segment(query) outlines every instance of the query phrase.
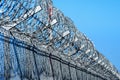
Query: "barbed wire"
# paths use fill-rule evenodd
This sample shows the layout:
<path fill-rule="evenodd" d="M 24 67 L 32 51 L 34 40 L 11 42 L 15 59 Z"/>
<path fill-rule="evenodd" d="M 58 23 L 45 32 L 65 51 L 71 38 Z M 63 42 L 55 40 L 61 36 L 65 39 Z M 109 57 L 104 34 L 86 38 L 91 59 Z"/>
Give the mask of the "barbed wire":
<path fill-rule="evenodd" d="M 58 51 L 69 57 L 75 61 L 76 61 L 86 68 L 88 68 L 100 73 L 104 75 L 109 75 L 109 77 L 113 76 L 114 74 L 117 78 L 119 73 L 118 72 L 114 65 L 113 65 L 100 53 L 96 50 L 92 42 L 82 33 L 76 28 L 72 20 L 64 15 L 61 11 L 54 7 L 51 0 L 1 0 L 0 3 L 0 26 L 10 31 L 15 32 L 27 34 L 31 36 L 33 38 L 35 38 L 42 44 L 40 45 L 47 49 L 49 47 L 51 47 L 53 50 Z M 17 29 L 17 31 L 12 31 L 14 30 L 13 28 Z"/>

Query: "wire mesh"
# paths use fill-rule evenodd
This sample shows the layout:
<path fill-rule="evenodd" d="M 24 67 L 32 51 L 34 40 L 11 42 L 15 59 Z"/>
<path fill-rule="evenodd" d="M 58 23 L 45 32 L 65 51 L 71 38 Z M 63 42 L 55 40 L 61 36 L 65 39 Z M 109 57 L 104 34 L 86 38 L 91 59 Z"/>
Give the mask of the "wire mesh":
<path fill-rule="evenodd" d="M 59 52 L 59 56 L 65 55 L 64 56 L 66 57 L 89 71 L 89 70 L 99 74 L 99 75 L 116 80 L 119 79 L 119 74 L 117 70 L 114 65 L 111 64 L 102 54 L 97 51 L 93 45 L 93 43 L 82 33 L 78 31 L 74 24 L 72 20 L 64 15 L 61 11 L 54 7 L 51 0 L 1 0 L 0 3 L 0 54 L 1 59 L 0 62 L 0 79 L 4 79 L 3 74 L 5 77 L 5 79 L 13 79 L 17 80 L 21 79 L 22 80 L 26 78 L 26 79 L 31 80 L 29 79 L 36 80 L 68 80 L 82 80 L 79 78 L 83 78 L 83 80 L 86 80 L 89 76 L 91 80 L 95 79 L 96 80 L 97 80 L 95 75 L 86 76 L 89 75 L 86 71 L 82 70 L 81 71 L 80 74 L 76 74 L 81 70 L 77 71 L 75 68 L 70 67 L 69 63 L 71 63 L 69 61 L 65 62 L 57 61 L 56 60 L 51 58 L 51 55 L 54 52 L 55 55 L 58 54 L 53 51 Z M 38 50 L 42 48 L 45 49 L 45 53 Z M 51 54 L 46 55 L 45 54 L 49 52 L 51 52 Z M 43 54 L 45 57 L 37 55 Z M 26 42 L 31 44 L 27 46 Z M 103 78 L 99 76 L 100 79 L 105 79 Z M 58 68 L 58 70 L 55 69 Z M 83 76 L 81 77 L 78 76 Z"/>

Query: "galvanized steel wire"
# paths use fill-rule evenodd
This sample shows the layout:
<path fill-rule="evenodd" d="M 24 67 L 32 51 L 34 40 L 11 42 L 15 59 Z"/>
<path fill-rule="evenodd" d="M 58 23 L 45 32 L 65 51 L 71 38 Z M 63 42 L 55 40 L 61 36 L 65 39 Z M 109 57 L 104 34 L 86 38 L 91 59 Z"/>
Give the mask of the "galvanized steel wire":
<path fill-rule="evenodd" d="M 32 74 L 39 74 L 39 69 L 41 69 L 42 66 L 37 66 L 41 64 L 41 62 L 40 63 L 37 63 L 38 60 L 42 60 L 40 58 L 43 58 L 43 57 L 38 58 L 38 60 L 33 60 L 36 59 L 37 56 L 35 58 L 36 53 L 39 53 L 39 51 L 36 52 L 34 49 L 32 51 L 28 49 L 18 51 L 19 50 L 19 48 L 22 48 L 17 46 L 19 44 L 19 40 L 20 40 L 20 44 L 24 39 L 26 42 L 30 42 L 32 46 L 34 44 L 34 47 L 40 47 L 46 49 L 46 51 L 50 51 L 52 55 L 52 52 L 57 51 L 60 55 L 63 55 L 71 59 L 73 62 L 80 64 L 84 68 L 88 70 L 94 71 L 96 73 L 100 74 L 101 76 L 107 77 L 107 79 L 116 80 L 120 78 L 120 77 L 118 72 L 117 69 L 102 54 L 97 51 L 94 46 L 93 43 L 85 36 L 86 35 L 77 30 L 72 20 L 64 15 L 64 14 L 59 10 L 57 8 L 54 7 L 51 0 L 2 0 L 0 1 L 0 29 L 1 29 L 1 35 L 2 35 L 2 32 L 10 38 L 12 37 L 13 39 L 8 39 L 14 41 L 10 43 L 11 42 L 1 41 L 1 43 L 0 46 L 3 46 L 1 47 L 1 53 L 3 53 L 3 54 L 0 54 L 1 60 L 4 60 L 5 61 L 5 64 L 2 64 L 2 62 L 0 62 L 0 70 L 1 73 L 4 73 L 4 70 L 6 71 L 9 71 L 11 69 L 11 65 L 13 70 L 16 69 L 15 71 L 19 73 L 15 73 L 15 74 L 20 74 L 21 80 L 24 76 L 27 76 L 27 74 L 30 74 L 28 77 L 29 80 L 31 78 Z M 54 76 L 56 74 L 54 73 L 54 66 L 51 65 L 52 63 L 51 58 L 48 59 L 48 61 L 49 63 L 46 63 L 46 65 L 45 66 L 49 69 L 49 67 L 51 67 L 51 70 L 53 70 L 53 72 L 50 73 L 51 76 Z M 29 60 L 30 59 L 25 57 L 25 60 L 22 58 L 24 61 L 21 60 L 21 58 L 17 59 L 18 55 L 19 57 L 24 57 L 24 55 L 28 55 L 28 57 L 34 56 L 35 57 Z M 29 62 L 28 65 L 25 66 L 30 66 L 28 68 L 27 67 L 24 68 L 23 66 L 22 67 L 20 65 L 26 64 L 26 62 L 24 62 L 25 61 Z M 64 77 L 66 75 L 65 79 L 61 79 L 61 80 L 67 80 L 67 78 L 66 77 L 69 76 L 67 75 L 69 72 L 67 72 L 64 74 Z M 5 71 L 6 78 L 10 77 L 11 75 Z M 14 52 L 14 58 L 16 57 L 16 61 L 15 60 L 11 60 L 11 57 L 9 57 L 13 55 Z M 36 75 L 34 77 L 37 76 L 37 78 L 33 80 L 40 80 L 39 75 Z M 52 15 L 50 15 L 49 8 L 52 8 Z M 55 20 L 58 22 L 52 25 L 51 22 Z M 65 71 L 70 71 L 70 69 L 71 67 L 67 68 L 64 69 Z M 75 80 L 75 78 L 73 78 L 73 76 L 70 77 L 71 79 L 68 79 L 69 80 Z M 35 71 L 28 71 L 31 70 L 31 66 L 32 68 L 35 68 Z M 9 29 L 7 34 L 6 30 L 4 30 L 4 28 Z M 4 70 L 2 70 L 4 65 L 5 66 L 5 69 Z M 27 46 L 25 44 L 22 43 L 21 45 Z M 18 43 L 16 42 L 16 39 L 20 39 L 18 40 Z M 84 71 L 87 76 L 88 75 L 87 72 Z M 40 44 L 35 46 L 35 44 L 39 43 Z M 46 72 L 46 75 L 49 74 L 49 72 Z M 5 55 L 5 58 L 3 58 L 3 55 Z M 46 57 L 43 60 L 47 60 Z M 72 72 L 71 75 L 75 75 Z M 33 66 L 33 63 L 35 64 L 35 66 Z M 51 65 L 51 66 L 46 66 L 46 65 Z M 57 77 L 60 76 L 60 73 Z M 80 80 L 80 79 L 76 79 L 76 80 Z M 87 80 L 87 79 L 83 79 L 83 80 Z M 29 54 L 29 53 L 32 53 L 32 54 Z M 19 71 L 16 71 L 16 70 L 19 70 Z M 56 80 L 59 80 L 59 79 L 56 79 Z M 63 75 L 62 73 L 61 76 Z M 45 62 L 47 62 L 47 61 L 45 61 Z M 60 64 L 62 63 L 60 62 Z M 69 62 L 67 62 L 68 64 Z M 44 64 L 42 64 L 44 66 Z M 67 65 L 68 67 L 69 65 Z M 18 68 L 16 68 L 17 66 Z M 27 70 L 25 68 L 27 68 Z M 33 73 L 31 74 L 31 72 Z M 53 79 L 54 77 L 52 77 Z M 44 79 L 42 78 L 42 80 Z M 93 80 L 92 78 L 91 80 Z M 96 78 L 95 80 L 97 80 Z M 0 36 L 3 37 L 3 36 Z M 6 50 L 9 49 L 9 50 Z M 94 75 L 93 76 L 95 77 Z M 12 45 L 11 44 L 12 43 Z M 50 60 L 50 62 L 49 61 Z M 60 65 L 59 66 L 60 67 Z"/>

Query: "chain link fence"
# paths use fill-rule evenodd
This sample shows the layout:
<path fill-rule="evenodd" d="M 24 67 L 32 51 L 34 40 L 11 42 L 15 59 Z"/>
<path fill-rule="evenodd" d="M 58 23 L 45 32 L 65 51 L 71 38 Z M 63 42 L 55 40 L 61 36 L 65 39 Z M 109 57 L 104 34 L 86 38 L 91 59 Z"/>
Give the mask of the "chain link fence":
<path fill-rule="evenodd" d="M 25 78 L 29 80 L 62 80 L 105 80 L 103 79 L 112 80 L 118 80 L 120 77 L 118 72 L 114 65 L 111 64 L 101 53 L 96 50 L 93 44 L 84 34 L 77 30 L 72 20 L 64 15 L 60 10 L 54 7 L 51 0 L 0 0 L 0 54 L 0 66 L 1 80 L 5 75 L 4 79 L 9 79 L 14 80 L 18 79 L 24 80 Z"/>
<path fill-rule="evenodd" d="M 41 48 L 38 42 L 33 42 L 37 44 L 32 45 L 34 44 L 33 43 L 26 40 L 24 38 L 22 33 L 22 35 L 20 38 L 24 39 L 23 41 L 16 39 L 15 36 L 11 35 L 8 34 L 10 34 L 9 32 L 6 37 L 6 34 L 0 33 L 0 59 L 1 57 L 0 64 L 0 80 L 105 80 L 107 79 L 95 73 L 92 73 L 92 71 L 88 71 L 87 69 L 83 68 L 78 64 L 76 63 L 72 60 L 66 56 L 61 54 L 57 52 L 54 52 L 46 51 L 46 49 Z M 18 37 L 18 34 L 17 35 Z"/>

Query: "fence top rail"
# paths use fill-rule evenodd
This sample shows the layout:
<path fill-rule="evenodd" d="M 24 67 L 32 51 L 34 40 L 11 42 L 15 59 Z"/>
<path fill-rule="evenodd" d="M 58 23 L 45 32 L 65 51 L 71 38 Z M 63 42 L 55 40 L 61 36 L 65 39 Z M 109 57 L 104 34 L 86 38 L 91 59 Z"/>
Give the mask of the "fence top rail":
<path fill-rule="evenodd" d="M 59 61 L 64 64 L 66 65 L 70 65 L 69 66 L 78 70 L 80 70 L 89 74 L 99 77 L 103 79 L 105 79 L 107 78 L 102 75 L 98 73 L 97 73 L 89 68 L 88 69 L 83 66 L 78 62 L 75 61 L 66 55 L 65 55 L 60 52 L 56 51 L 52 51 L 52 52 L 47 49 L 43 47 L 42 48 L 40 44 L 39 46 L 39 42 L 33 42 L 38 44 L 35 45 L 31 42 L 27 42 L 29 41 L 24 38 L 25 37 L 29 37 L 27 35 L 23 34 L 22 35 L 18 33 L 19 34 L 13 34 L 11 35 L 9 31 L 7 31 L 2 28 L 1 30 L 0 28 L 0 40 L 2 40 L 8 43 L 12 44 L 15 43 L 13 44 L 19 47 L 25 48 L 29 50 L 34 51 L 32 50 L 37 51 L 35 52 L 39 55 L 42 55 L 48 57 L 50 57 L 55 60 Z M 22 37 L 17 37 L 20 36 Z M 42 54 L 40 53 L 43 52 Z M 2 38 L 3 37 L 5 38 Z M 31 37 L 30 38 L 31 40 Z"/>
<path fill-rule="evenodd" d="M 90 68 L 90 69 L 95 71 L 101 73 L 101 70 L 105 75 L 109 75 L 106 73 L 104 73 L 104 70 L 101 69 L 103 68 L 109 73 L 113 73 L 110 75 L 116 76 L 120 78 L 117 70 L 114 65 L 113 65 L 99 52 L 95 49 L 94 45 L 86 36 L 86 35 L 77 30 L 72 20 L 64 15 L 61 11 L 53 6 L 52 0 L 24 0 L 1 0 L 0 5 L 0 31 L 4 33 L 4 35 L 9 35 L 7 36 L 11 37 L 15 36 L 15 38 L 28 43 L 35 46 L 43 51 L 45 51 L 50 54 L 53 53 L 55 54 L 53 55 L 58 55 L 58 53 L 60 57 L 64 57 L 63 59 L 70 61 L 70 60 L 76 63 L 76 62 L 80 64 L 80 66 L 82 66 L 86 68 Z M 8 32 L 1 28 L 6 28 L 4 29 L 9 30 Z M 99 70 L 97 66 L 100 65 Z"/>

